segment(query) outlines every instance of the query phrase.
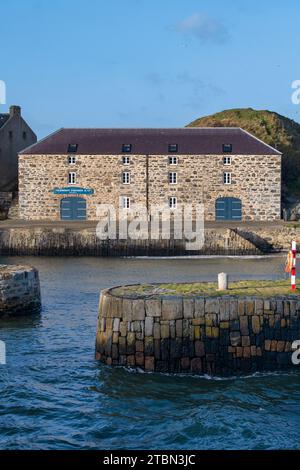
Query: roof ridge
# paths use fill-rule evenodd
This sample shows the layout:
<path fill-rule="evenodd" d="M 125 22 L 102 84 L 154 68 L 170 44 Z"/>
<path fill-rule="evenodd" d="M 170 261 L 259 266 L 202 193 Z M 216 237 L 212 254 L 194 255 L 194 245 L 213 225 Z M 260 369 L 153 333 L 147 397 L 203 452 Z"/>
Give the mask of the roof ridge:
<path fill-rule="evenodd" d="M 249 135 L 253 138 L 255 139 L 264 145 L 275 151 L 277 154 L 281 154 L 282 156 L 282 152 L 281 152 L 265 142 L 260 139 L 248 131 L 240 127 L 241 131 Z"/>
<path fill-rule="evenodd" d="M 59 128 L 59 129 L 55 131 L 47 136 L 43 138 L 37 142 L 33 144 L 32 144 L 21 151 L 20 150 L 19 154 L 22 154 L 26 152 L 38 144 L 42 143 L 42 142 L 47 140 L 48 139 L 52 136 L 60 132 L 63 128 Z"/>

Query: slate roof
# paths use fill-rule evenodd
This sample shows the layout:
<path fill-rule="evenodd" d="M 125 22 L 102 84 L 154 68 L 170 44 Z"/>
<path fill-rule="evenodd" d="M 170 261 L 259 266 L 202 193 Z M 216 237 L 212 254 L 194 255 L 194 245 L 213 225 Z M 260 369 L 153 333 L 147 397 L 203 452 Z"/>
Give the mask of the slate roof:
<path fill-rule="evenodd" d="M 152 154 L 161 155 L 168 154 L 168 144 L 178 144 L 178 154 L 223 154 L 223 144 L 232 144 L 232 154 L 257 155 L 281 155 L 279 151 L 266 144 L 241 128 L 227 127 L 212 127 L 210 128 L 151 128 L 145 129 L 139 128 L 133 129 L 101 128 L 63 128 L 57 131 L 21 152 L 21 154 L 46 154 L 51 155 L 68 154 L 68 144 L 77 144 L 77 154 L 98 155 L 118 155 L 122 153 L 122 144 L 132 144 L 131 154 Z"/>
<path fill-rule="evenodd" d="M 7 122 L 10 117 L 11 116 L 7 113 L 3 114 L 3 113 L 1 114 L 0 112 L 0 130 L 2 126 Z"/>

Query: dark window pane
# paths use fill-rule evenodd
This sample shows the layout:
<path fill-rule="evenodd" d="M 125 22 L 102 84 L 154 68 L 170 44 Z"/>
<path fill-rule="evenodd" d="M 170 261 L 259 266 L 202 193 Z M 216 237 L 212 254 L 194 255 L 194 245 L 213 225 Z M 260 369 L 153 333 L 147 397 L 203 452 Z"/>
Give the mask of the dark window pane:
<path fill-rule="evenodd" d="M 168 149 L 169 152 L 177 152 L 178 150 L 178 144 L 169 144 Z"/>
<path fill-rule="evenodd" d="M 232 144 L 223 144 L 223 152 L 232 152 Z"/>
<path fill-rule="evenodd" d="M 122 147 L 122 152 L 126 153 L 131 152 L 131 148 L 132 148 L 131 144 L 123 144 Z"/>
<path fill-rule="evenodd" d="M 77 152 L 78 145 L 76 144 L 69 144 L 68 147 L 68 151 L 69 153 L 73 153 Z"/>

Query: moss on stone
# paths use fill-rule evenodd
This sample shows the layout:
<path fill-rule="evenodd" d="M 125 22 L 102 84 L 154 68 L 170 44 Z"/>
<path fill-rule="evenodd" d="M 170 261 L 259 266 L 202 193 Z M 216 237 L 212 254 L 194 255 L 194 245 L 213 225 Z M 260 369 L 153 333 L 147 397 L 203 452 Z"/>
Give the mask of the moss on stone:
<path fill-rule="evenodd" d="M 297 288 L 296 291 L 291 291 L 290 280 L 278 280 L 274 281 L 268 280 L 246 280 L 242 281 L 229 282 L 229 289 L 225 291 L 221 291 L 217 290 L 217 283 L 213 282 L 191 283 L 148 284 L 142 285 L 123 286 L 112 289 L 114 296 L 134 297 L 132 298 L 145 297 L 168 296 L 222 296 L 226 295 L 247 296 L 253 296 L 268 297 L 286 295 L 300 295 L 300 288 Z"/>

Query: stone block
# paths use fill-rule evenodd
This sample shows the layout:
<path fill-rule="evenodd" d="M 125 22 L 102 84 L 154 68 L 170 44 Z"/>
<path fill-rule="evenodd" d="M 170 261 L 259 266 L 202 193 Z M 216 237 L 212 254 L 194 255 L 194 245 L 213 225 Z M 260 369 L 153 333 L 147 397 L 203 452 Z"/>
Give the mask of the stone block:
<path fill-rule="evenodd" d="M 205 313 L 205 302 L 204 298 L 196 298 L 195 300 L 195 304 L 194 309 L 195 307 L 194 314 L 194 318 L 200 318 L 204 317 Z"/>
<path fill-rule="evenodd" d="M 243 357 L 243 347 L 239 346 L 237 347 L 236 348 L 236 357 L 239 358 Z"/>
<path fill-rule="evenodd" d="M 147 299 L 146 301 L 145 299 L 145 304 L 146 316 L 153 317 L 161 317 L 161 299 Z"/>
<path fill-rule="evenodd" d="M 183 337 L 189 337 L 190 325 L 190 321 L 188 320 L 183 320 Z"/>
<path fill-rule="evenodd" d="M 132 319 L 135 321 L 139 320 L 140 321 L 144 320 L 145 318 L 145 305 L 144 300 L 140 299 L 136 300 L 135 299 L 132 303 Z"/>
<path fill-rule="evenodd" d="M 120 323 L 120 333 L 122 337 L 125 337 L 127 334 L 127 322 L 123 321 L 121 322 Z"/>
<path fill-rule="evenodd" d="M 284 311 L 283 306 L 283 301 L 281 300 L 277 300 L 276 305 L 276 313 L 281 314 L 279 315 L 283 315 Z"/>
<path fill-rule="evenodd" d="M 289 316 L 290 312 L 290 305 L 288 300 L 286 300 L 283 302 L 284 306 L 284 316 Z"/>
<path fill-rule="evenodd" d="M 170 358 L 170 339 L 162 339 L 161 342 L 161 359 L 164 361 L 168 361 Z"/>
<path fill-rule="evenodd" d="M 144 350 L 144 341 L 138 340 L 135 343 L 136 348 L 136 352 L 143 352 Z"/>
<path fill-rule="evenodd" d="M 254 313 L 254 301 L 252 300 L 247 300 L 246 303 L 246 315 L 253 315 Z"/>
<path fill-rule="evenodd" d="M 144 344 L 144 352 L 145 356 L 152 356 L 154 353 L 154 341 L 153 337 L 145 337 Z"/>
<path fill-rule="evenodd" d="M 150 372 L 155 370 L 155 360 L 154 356 L 147 356 L 149 357 L 145 357 L 145 370 Z"/>
<path fill-rule="evenodd" d="M 202 362 L 201 358 L 193 358 L 191 361 L 191 371 L 195 373 L 202 372 Z"/>
<path fill-rule="evenodd" d="M 220 329 L 229 329 L 229 321 L 223 321 L 221 322 L 220 323 Z"/>
<path fill-rule="evenodd" d="M 206 326 L 205 329 L 205 333 L 206 337 L 212 337 L 212 327 L 210 327 Z"/>
<path fill-rule="evenodd" d="M 243 357 L 246 358 L 250 358 L 251 356 L 251 348 L 248 346 L 244 347 L 243 348 Z"/>
<path fill-rule="evenodd" d="M 260 319 L 260 317 L 256 315 L 254 315 L 251 320 L 252 322 L 252 329 L 254 334 L 259 334 L 261 330 Z"/>
<path fill-rule="evenodd" d="M 219 336 L 219 328 L 217 327 L 212 327 L 212 337 L 214 338 L 218 338 Z"/>
<path fill-rule="evenodd" d="M 145 320 L 145 336 L 153 336 L 153 330 L 154 322 L 153 317 L 146 317 Z"/>
<path fill-rule="evenodd" d="M 183 321 L 181 320 L 176 320 L 176 337 L 182 338 L 181 337 L 183 336 Z"/>
<path fill-rule="evenodd" d="M 141 352 L 136 352 L 135 356 L 135 360 L 136 366 L 143 367 L 144 365 L 144 354 Z"/>
<path fill-rule="evenodd" d="M 118 332 L 114 332 L 112 338 L 112 342 L 113 344 L 117 344 L 119 340 L 119 334 Z"/>
<path fill-rule="evenodd" d="M 195 303 L 194 299 L 185 299 L 184 297 L 183 302 L 183 317 L 186 319 L 193 318 L 194 316 L 195 307 Z"/>
<path fill-rule="evenodd" d="M 200 339 L 201 335 L 201 331 L 200 326 L 195 326 L 194 329 L 194 338 L 195 340 Z"/>
<path fill-rule="evenodd" d="M 255 313 L 259 315 L 263 314 L 264 308 L 264 300 L 262 299 L 256 299 L 255 302 Z"/>
<path fill-rule="evenodd" d="M 220 304 L 219 299 L 210 298 L 206 298 L 208 299 L 205 299 L 205 313 L 208 314 L 212 313 L 218 315 L 220 310 Z"/>
<path fill-rule="evenodd" d="M 121 336 L 119 339 L 119 353 L 120 355 L 125 354 L 126 354 L 127 350 L 127 343 L 126 338 L 125 338 Z"/>
<path fill-rule="evenodd" d="M 127 354 L 131 355 L 135 353 L 135 333 L 133 332 L 128 332 L 127 337 Z"/>
<path fill-rule="evenodd" d="M 118 345 L 116 344 L 112 344 L 112 359 L 118 359 L 119 355 L 118 350 Z"/>
<path fill-rule="evenodd" d="M 178 298 L 174 299 L 163 299 L 162 302 L 162 319 L 165 320 L 172 320 L 181 319 L 183 316 L 183 302 L 181 298 L 177 299 Z"/>
<path fill-rule="evenodd" d="M 242 336 L 242 345 L 243 347 L 250 346 L 250 337 L 248 336 Z"/>
<path fill-rule="evenodd" d="M 238 300 L 236 299 L 231 299 L 230 302 L 230 320 L 234 320 L 238 318 Z"/>
<path fill-rule="evenodd" d="M 284 352 L 285 348 L 285 341 L 278 341 L 277 344 L 277 352 Z"/>
<path fill-rule="evenodd" d="M 276 352 L 277 350 L 277 342 L 276 340 L 272 340 L 271 343 L 271 352 Z"/>
<path fill-rule="evenodd" d="M 159 341 L 158 339 L 154 339 L 154 355 L 155 359 L 160 360 L 161 355 L 160 352 L 160 347 L 161 343 L 159 338 Z"/>
<path fill-rule="evenodd" d="M 175 324 L 175 320 L 170 320 L 169 324 L 170 326 L 170 338 L 173 338 L 173 340 L 176 336 Z"/>
<path fill-rule="evenodd" d="M 182 371 L 183 370 L 188 370 L 190 367 L 190 358 L 188 357 L 182 357 L 180 361 Z"/>
<path fill-rule="evenodd" d="M 246 316 L 240 316 L 239 320 L 240 322 L 240 328 L 241 334 L 246 336 L 249 335 L 248 318 L 248 316 L 244 315 Z"/>
<path fill-rule="evenodd" d="M 230 341 L 232 346 L 240 346 L 241 344 L 241 337 L 240 332 L 236 331 L 230 333 Z"/>
<path fill-rule="evenodd" d="M 205 349 L 204 342 L 202 341 L 196 340 L 195 343 L 195 354 L 197 357 L 201 357 L 205 356 Z"/>
<path fill-rule="evenodd" d="M 239 299 L 238 302 L 238 316 L 242 316 L 245 315 L 246 311 L 245 310 L 245 301 L 241 299 Z"/>
<path fill-rule="evenodd" d="M 222 298 L 220 301 L 220 311 L 219 315 L 220 321 L 229 321 L 230 317 L 230 300 L 225 298 L 226 299 Z"/>
<path fill-rule="evenodd" d="M 161 335 L 161 328 L 160 324 L 155 322 L 153 326 L 153 335 L 155 340 L 158 339 L 160 339 Z"/>
<path fill-rule="evenodd" d="M 118 332 L 119 331 L 120 323 L 120 319 L 118 318 L 114 318 L 113 323 L 113 330 L 114 332 Z"/>
<path fill-rule="evenodd" d="M 123 321 L 132 321 L 132 300 L 128 299 L 123 299 L 123 313 L 122 317 Z"/>
<path fill-rule="evenodd" d="M 266 351 L 270 351 L 271 349 L 271 340 L 265 340 L 264 345 L 265 352 Z"/>
<path fill-rule="evenodd" d="M 134 367 L 135 365 L 135 355 L 128 355 L 127 358 L 127 365 L 130 367 Z"/>

